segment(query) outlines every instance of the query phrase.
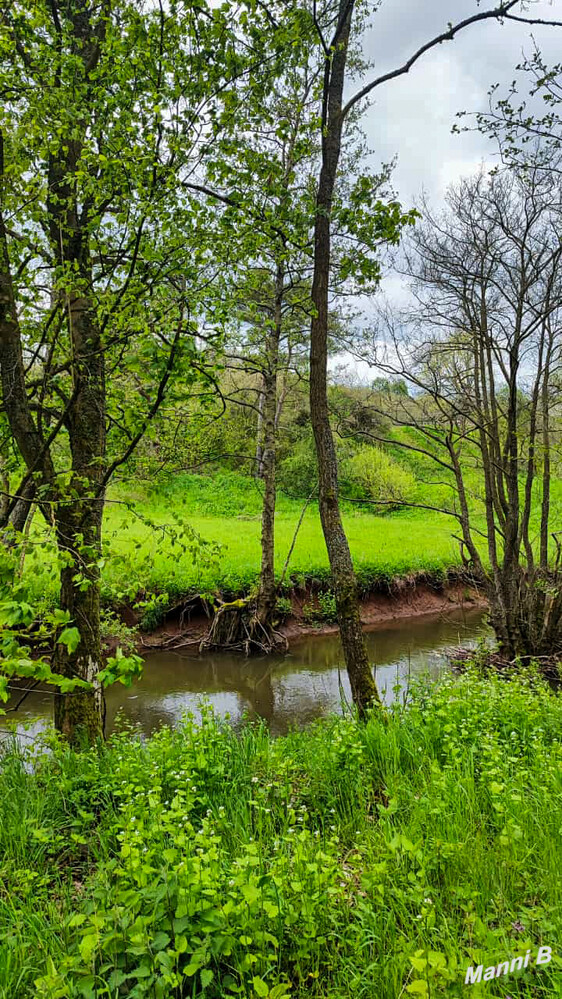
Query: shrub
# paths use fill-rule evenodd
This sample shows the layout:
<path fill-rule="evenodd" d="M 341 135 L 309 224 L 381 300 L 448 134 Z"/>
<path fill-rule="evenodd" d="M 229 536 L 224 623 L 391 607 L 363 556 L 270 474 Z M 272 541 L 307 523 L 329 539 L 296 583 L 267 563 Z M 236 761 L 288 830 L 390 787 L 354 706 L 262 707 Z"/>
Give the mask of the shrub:
<path fill-rule="evenodd" d="M 318 594 L 316 604 L 308 602 L 303 605 L 303 617 L 305 621 L 312 623 L 318 622 L 327 623 L 337 623 L 337 612 L 335 595 L 330 591 Z"/>
<path fill-rule="evenodd" d="M 276 599 L 276 613 L 280 620 L 284 620 L 292 614 L 292 603 L 290 597 L 281 596 Z"/>
<path fill-rule="evenodd" d="M 347 478 L 348 482 L 358 490 L 357 497 L 378 501 L 391 507 L 398 507 L 402 503 L 413 500 L 416 489 L 416 479 L 410 472 L 381 449 L 373 446 L 365 445 L 352 457 L 343 462 L 342 478 Z"/>
<path fill-rule="evenodd" d="M 468 965 L 496 966 L 501 958 L 562 940 L 559 870 L 562 864 L 562 700 L 534 675 L 484 678 L 471 669 L 461 677 L 414 684 L 410 701 L 359 724 L 351 717 L 327 719 L 277 739 L 261 724 L 235 731 L 204 708 L 199 723 L 188 717 L 174 732 L 165 726 L 146 742 L 126 732 L 82 754 L 53 741 L 48 752 L 4 750 L 0 772 L 0 992 L 2 999 L 247 999 L 404 999 L 408 996 L 442 999 L 465 996 L 464 977 Z M 551 964 L 509 977 L 508 990 L 513 999 L 558 995 L 559 957 L 554 952 Z"/>

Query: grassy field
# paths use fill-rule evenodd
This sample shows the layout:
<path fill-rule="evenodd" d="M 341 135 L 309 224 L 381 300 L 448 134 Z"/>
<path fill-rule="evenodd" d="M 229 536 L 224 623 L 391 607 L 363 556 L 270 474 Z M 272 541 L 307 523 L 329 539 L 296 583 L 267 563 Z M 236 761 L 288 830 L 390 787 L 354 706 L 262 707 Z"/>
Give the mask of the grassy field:
<path fill-rule="evenodd" d="M 56 744 L 31 766 L 19 751 L 4 751 L 0 773 L 0 999 L 144 999 L 224 999 L 230 995 L 250 999 L 406 999 L 407 995 L 438 999 L 470 995 L 538 999 L 562 997 L 562 701 L 545 687 L 526 678 L 484 680 L 471 674 L 416 689 L 410 706 L 394 708 L 386 725 L 375 717 L 365 726 L 336 717 L 284 738 L 272 739 L 264 727 L 250 727 L 237 734 L 208 714 L 199 728 L 188 720 L 174 731 L 165 728 L 145 743 L 126 733 L 82 755 Z M 464 983 L 467 967 L 493 967 L 531 951 L 529 969 L 468 987 Z M 536 953 L 542 945 L 552 947 L 553 961 L 537 968 Z"/>
<path fill-rule="evenodd" d="M 106 555 L 102 572 L 105 600 L 132 599 L 141 591 L 179 595 L 220 590 L 234 595 L 248 589 L 257 579 L 260 561 L 260 493 L 254 481 L 237 475 L 225 474 L 211 478 L 184 475 L 156 488 L 137 482 L 115 486 L 110 493 L 104 528 Z M 424 571 L 438 573 L 458 563 L 458 545 L 450 535 L 457 523 L 446 516 L 420 511 L 411 511 L 381 516 L 347 505 L 343 516 L 359 577 L 366 589 L 400 575 Z M 328 580 L 328 563 L 317 506 L 311 503 L 305 516 L 290 564 L 288 578 Z M 56 593 L 55 552 L 47 549 L 43 530 L 38 519 L 25 565 L 25 579 L 33 596 L 52 599 Z M 280 495 L 276 519 L 277 570 L 281 573 L 302 509 L 301 503 Z M 209 543 L 200 547 L 197 538 Z"/>

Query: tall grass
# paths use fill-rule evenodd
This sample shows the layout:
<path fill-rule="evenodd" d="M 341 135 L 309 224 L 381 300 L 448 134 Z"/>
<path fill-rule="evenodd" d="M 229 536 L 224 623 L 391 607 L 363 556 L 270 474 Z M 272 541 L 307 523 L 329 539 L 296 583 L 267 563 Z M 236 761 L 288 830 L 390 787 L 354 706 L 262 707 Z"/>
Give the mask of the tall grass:
<path fill-rule="evenodd" d="M 432 687 L 420 684 L 407 708 L 393 707 L 386 723 L 374 717 L 363 727 L 350 718 L 333 718 L 275 741 L 261 724 L 235 732 L 206 712 L 199 727 L 189 718 L 175 731 L 165 728 L 145 743 L 127 731 L 100 748 L 80 755 L 55 744 L 30 768 L 19 751 L 6 752 L 0 775 L 0 843 L 2 851 L 0 997 L 67 999 L 83 996 L 291 997 L 383 999 L 477 995 L 524 997 L 561 997 L 562 899 L 562 701 L 534 678 L 485 680 L 471 673 Z M 553 947 L 553 962 L 482 985 L 463 985 L 468 965 L 491 966 L 544 944 Z"/>

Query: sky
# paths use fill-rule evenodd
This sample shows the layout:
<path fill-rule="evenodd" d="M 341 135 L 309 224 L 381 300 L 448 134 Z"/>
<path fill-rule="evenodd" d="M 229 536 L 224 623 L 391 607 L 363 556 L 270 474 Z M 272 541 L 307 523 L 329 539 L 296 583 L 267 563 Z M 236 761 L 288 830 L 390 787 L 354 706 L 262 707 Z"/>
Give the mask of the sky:
<path fill-rule="evenodd" d="M 451 135 L 457 111 L 484 111 L 488 104 L 487 92 L 492 84 L 499 82 L 505 92 L 516 75 L 515 69 L 524 54 L 533 52 L 533 36 L 550 63 L 560 61 L 562 52 L 562 28 L 530 27 L 521 24 L 485 22 L 466 29 L 452 42 L 443 43 L 421 58 L 408 75 L 385 84 L 376 90 L 374 104 L 365 114 L 364 127 L 377 161 L 387 161 L 397 154 L 398 165 L 394 175 L 394 185 L 405 204 L 410 204 L 425 189 L 433 200 L 440 200 L 448 184 L 463 175 L 473 173 L 482 161 L 494 162 L 495 147 L 480 133 Z M 383 0 L 364 39 L 364 54 L 375 62 L 375 68 L 367 74 L 367 79 L 397 67 L 422 44 L 446 28 L 448 20 L 455 22 L 478 11 L 477 0 Z M 538 0 L 527 5 L 526 15 L 562 20 L 562 0 Z M 489 0 L 481 0 L 481 10 L 494 5 Z"/>
<path fill-rule="evenodd" d="M 506 93 L 517 74 L 516 68 L 525 54 L 532 55 L 535 40 L 550 65 L 562 60 L 562 28 L 533 26 L 513 23 L 500 24 L 490 21 L 468 27 L 454 41 L 444 43 L 424 55 L 408 74 L 377 88 L 372 106 L 365 113 L 363 124 L 373 155 L 373 166 L 397 158 L 392 184 L 405 208 L 412 207 L 424 191 L 434 207 L 438 207 L 449 184 L 478 170 L 481 164 L 492 166 L 498 162 L 497 145 L 476 131 L 460 134 L 451 134 L 458 111 L 479 112 L 488 108 L 488 91 L 493 84 L 500 83 L 500 91 Z M 365 81 L 398 67 L 424 43 L 447 28 L 447 22 L 461 20 L 479 10 L 477 0 L 383 0 L 364 37 L 364 55 L 376 65 L 366 74 Z M 537 0 L 526 4 L 527 11 L 516 8 L 516 14 L 562 21 L 562 0 Z M 381 289 L 391 303 L 402 304 L 407 300 L 407 286 L 402 279 L 386 272 Z M 369 381 L 376 372 L 341 355 L 334 363 L 334 368 L 343 365 L 362 381 Z M 487 9 L 494 5 L 493 0 L 481 0 L 480 9 Z M 519 74 L 523 93 L 526 85 L 524 75 Z M 355 83 L 349 90 L 348 96 L 359 87 Z"/>

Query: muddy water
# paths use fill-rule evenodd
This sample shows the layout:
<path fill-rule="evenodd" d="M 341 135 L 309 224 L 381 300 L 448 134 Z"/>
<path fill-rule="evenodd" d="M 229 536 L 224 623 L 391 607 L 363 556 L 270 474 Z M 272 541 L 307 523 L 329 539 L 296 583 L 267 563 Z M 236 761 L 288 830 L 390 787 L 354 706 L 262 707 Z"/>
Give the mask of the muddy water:
<path fill-rule="evenodd" d="M 268 721 L 273 733 L 282 734 L 295 725 L 304 725 L 328 713 L 341 710 L 350 697 L 338 637 L 322 635 L 309 637 L 293 644 L 286 654 L 252 659 L 226 654 L 189 655 L 184 653 L 160 652 L 147 655 L 143 679 L 128 690 L 117 684 L 107 692 L 107 713 L 108 731 L 112 731 L 122 717 L 139 726 L 143 733 L 149 734 L 163 724 L 174 725 L 187 710 L 197 713 L 201 698 L 205 697 L 220 714 L 229 714 L 233 724 L 238 724 L 246 717 L 262 717 Z M 407 690 L 409 678 L 427 670 L 435 677 L 446 668 L 446 650 L 452 646 L 473 644 L 488 631 L 481 610 L 457 611 L 439 615 L 429 615 L 390 622 L 367 635 L 370 656 L 376 667 L 377 684 L 386 703 Z M 52 695 L 32 692 L 16 713 L 7 716 L 27 738 L 32 738 L 49 723 L 52 712 Z M 6 729 L 6 718 L 0 717 L 0 727 Z"/>

